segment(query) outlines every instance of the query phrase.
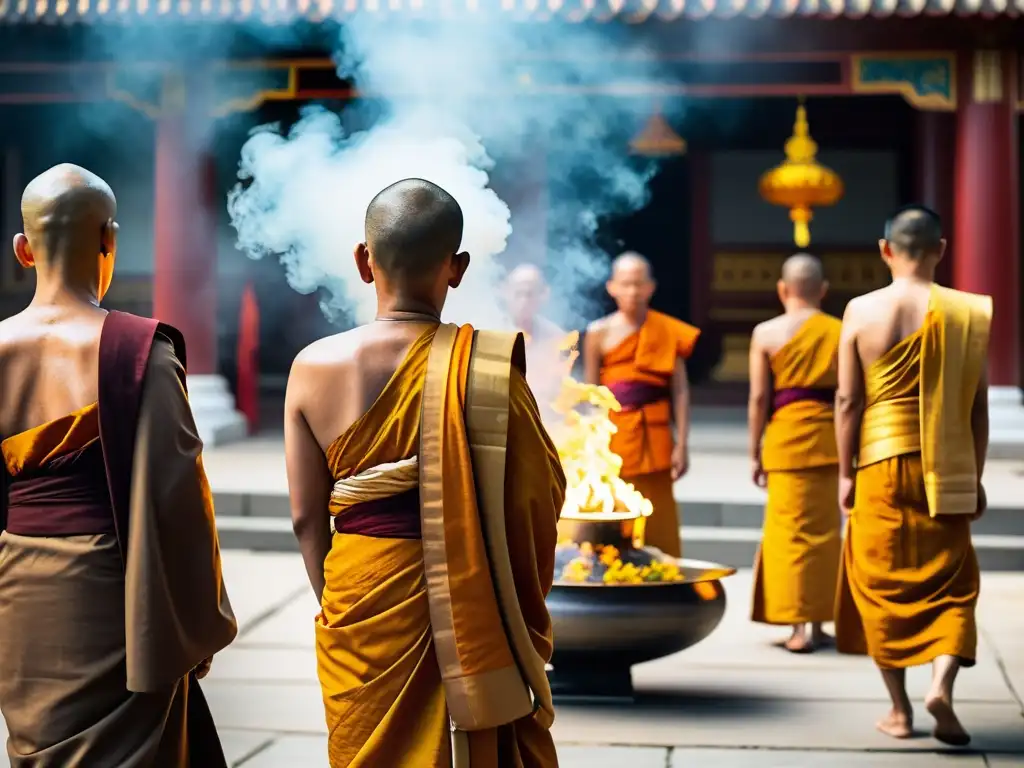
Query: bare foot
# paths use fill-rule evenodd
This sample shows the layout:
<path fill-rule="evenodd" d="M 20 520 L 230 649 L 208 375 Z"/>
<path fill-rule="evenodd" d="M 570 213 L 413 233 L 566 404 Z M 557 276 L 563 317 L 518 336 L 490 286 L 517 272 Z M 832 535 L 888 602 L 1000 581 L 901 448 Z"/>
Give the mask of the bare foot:
<path fill-rule="evenodd" d="M 930 696 L 925 703 L 926 708 L 935 720 L 936 724 L 933 734 L 934 738 L 947 745 L 960 747 L 970 745 L 971 737 L 962 726 L 955 713 L 951 703 L 940 696 Z"/>
<path fill-rule="evenodd" d="M 816 648 L 814 642 L 803 633 L 795 634 L 785 642 L 783 647 L 788 651 L 795 654 L 808 654 L 813 652 Z"/>
<path fill-rule="evenodd" d="M 909 739 L 913 734 L 912 723 L 912 719 L 911 715 L 899 713 L 895 710 L 891 710 L 886 717 L 876 723 L 876 728 L 884 734 L 897 739 Z"/>

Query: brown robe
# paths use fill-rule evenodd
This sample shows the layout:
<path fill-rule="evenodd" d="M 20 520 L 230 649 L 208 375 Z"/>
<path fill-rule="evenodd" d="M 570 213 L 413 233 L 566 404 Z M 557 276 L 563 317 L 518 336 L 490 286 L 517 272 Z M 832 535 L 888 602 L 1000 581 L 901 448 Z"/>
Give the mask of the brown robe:
<path fill-rule="evenodd" d="M 178 331 L 151 320 L 115 312 L 108 315 L 101 333 L 97 437 L 77 450 L 42 462 L 34 471 L 9 477 L 5 458 L 0 503 L 0 704 L 9 729 L 8 753 L 12 768 L 216 768 L 226 765 L 209 709 L 191 670 L 232 642 L 237 628 L 223 584 L 211 493 L 203 470 L 200 442 L 185 392 L 184 345 Z M 82 471 L 100 457 L 106 473 Z M 95 513 L 106 504 L 110 518 Z"/>

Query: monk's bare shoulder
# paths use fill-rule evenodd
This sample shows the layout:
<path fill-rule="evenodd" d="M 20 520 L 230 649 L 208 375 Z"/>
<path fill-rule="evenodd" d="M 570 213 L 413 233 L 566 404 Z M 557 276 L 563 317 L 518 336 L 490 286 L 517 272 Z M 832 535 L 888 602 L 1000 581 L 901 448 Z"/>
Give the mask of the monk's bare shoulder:
<path fill-rule="evenodd" d="M 309 378 L 327 375 L 344 376 L 351 371 L 357 363 L 358 356 L 365 334 L 364 327 L 358 327 L 354 329 L 322 338 L 311 343 L 301 350 L 294 359 L 289 379 L 296 379 L 297 383 Z"/>
<path fill-rule="evenodd" d="M 889 288 L 885 287 L 856 297 L 847 303 L 842 320 L 843 330 L 847 335 L 854 334 L 881 310 L 885 309 L 890 303 Z"/>
<path fill-rule="evenodd" d="M 588 324 L 586 331 L 587 335 L 592 335 L 596 338 L 603 336 L 609 329 L 616 315 L 612 314 L 597 319 Z"/>

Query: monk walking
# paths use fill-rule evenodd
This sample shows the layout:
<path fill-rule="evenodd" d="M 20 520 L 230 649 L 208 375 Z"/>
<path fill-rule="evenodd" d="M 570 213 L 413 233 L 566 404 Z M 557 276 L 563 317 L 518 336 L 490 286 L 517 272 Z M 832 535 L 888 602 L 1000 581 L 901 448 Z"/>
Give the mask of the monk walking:
<path fill-rule="evenodd" d="M 7 747 L 11 768 L 122 768 L 226 766 L 210 713 L 196 681 L 209 671 L 212 656 L 231 642 L 237 627 L 224 589 L 211 495 L 201 461 L 201 447 L 185 390 L 185 349 L 180 332 L 155 321 L 99 308 L 112 278 L 117 245 L 116 203 L 108 184 L 84 169 L 61 164 L 30 182 L 21 201 L 25 231 L 13 240 L 18 262 L 36 273 L 36 293 L 27 309 L 0 323 L 0 436 L 3 459 L 0 493 L 0 704 L 10 734 Z"/>
<path fill-rule="evenodd" d="M 470 257 L 460 251 L 463 213 L 451 195 L 428 181 L 409 179 L 392 185 L 375 196 L 366 213 L 366 241 L 355 248 L 355 262 L 361 278 L 376 289 L 379 313 L 371 324 L 315 342 L 299 354 L 290 373 L 286 398 L 285 446 L 293 520 L 309 579 L 322 607 L 315 624 L 319 676 L 325 704 L 331 768 L 498 768 L 553 768 L 558 763 L 550 731 L 554 713 L 544 667 L 552 652 L 551 622 L 544 600 L 552 585 L 558 516 L 563 502 L 565 482 L 556 452 L 541 425 L 537 406 L 525 381 L 523 337 L 439 323 L 448 290 L 459 287 Z"/>
<path fill-rule="evenodd" d="M 833 421 L 833 404 L 837 382 L 837 354 L 841 322 L 819 310 L 827 288 L 820 261 L 807 254 L 796 254 L 785 261 L 777 290 L 785 313 L 754 328 L 750 350 L 750 389 L 748 420 L 754 483 L 769 490 L 761 543 L 755 563 L 752 621 L 794 628 L 784 647 L 794 653 L 810 653 L 826 640 L 821 623 L 833 621 L 835 590 L 841 552 L 840 515 L 837 504 L 838 462 Z"/>
<path fill-rule="evenodd" d="M 559 395 L 563 378 L 567 374 L 562 347 L 567 338 L 567 332 L 541 314 L 550 296 L 550 289 L 540 268 L 530 263 L 523 263 L 512 269 L 507 276 L 505 286 L 505 301 L 512 327 L 524 335 L 529 384 L 536 397 L 545 423 L 558 418 L 551 407 Z"/>
<path fill-rule="evenodd" d="M 653 513 L 646 523 L 645 542 L 672 557 L 681 557 L 678 514 L 672 483 L 686 473 L 689 463 L 688 443 L 690 415 L 689 390 L 685 361 L 691 354 L 700 332 L 688 324 L 648 308 L 656 286 L 648 260 L 640 255 L 629 251 L 615 258 L 606 288 L 618 307 L 616 312 L 590 324 L 584 342 L 584 364 L 587 383 L 608 385 L 622 407 L 610 415 L 618 430 L 611 440 L 611 450 L 622 458 L 621 478 L 635 486 L 653 504 Z"/>
<path fill-rule="evenodd" d="M 975 609 L 979 592 L 979 569 L 971 538 L 971 522 L 983 513 L 987 501 L 981 482 L 989 436 L 986 371 L 992 299 L 944 288 L 934 284 L 934 272 L 946 246 L 937 214 L 916 205 L 899 211 L 887 224 L 880 254 L 892 272 L 893 284 L 851 301 L 846 310 L 840 347 L 836 424 L 840 478 L 839 501 L 849 518 L 836 609 L 837 646 L 842 653 L 868 653 L 880 669 L 892 701 L 892 711 L 877 724 L 880 731 L 899 739 L 913 734 L 913 711 L 904 685 L 907 667 L 932 663 L 934 676 L 924 704 L 936 722 L 934 737 L 950 745 L 966 745 L 970 739 L 953 710 L 953 685 L 959 669 L 975 664 L 977 637 Z"/>

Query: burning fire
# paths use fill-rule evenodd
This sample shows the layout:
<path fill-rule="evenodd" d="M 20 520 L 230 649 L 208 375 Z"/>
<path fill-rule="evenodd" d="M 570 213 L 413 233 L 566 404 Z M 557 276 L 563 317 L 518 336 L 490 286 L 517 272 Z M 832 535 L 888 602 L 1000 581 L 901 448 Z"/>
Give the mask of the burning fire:
<path fill-rule="evenodd" d="M 652 514 L 652 503 L 631 485 L 620 478 L 622 459 L 610 450 L 610 440 L 616 429 L 609 417 L 609 412 L 620 410 L 620 405 L 607 387 L 581 383 L 566 375 L 553 409 L 563 416 L 563 422 L 553 435 L 567 481 L 566 497 L 562 512 L 562 519 L 581 519 L 591 521 L 637 519 Z M 579 334 L 574 332 L 563 341 L 560 351 L 567 353 L 569 368 L 578 355 L 577 345 Z"/>

